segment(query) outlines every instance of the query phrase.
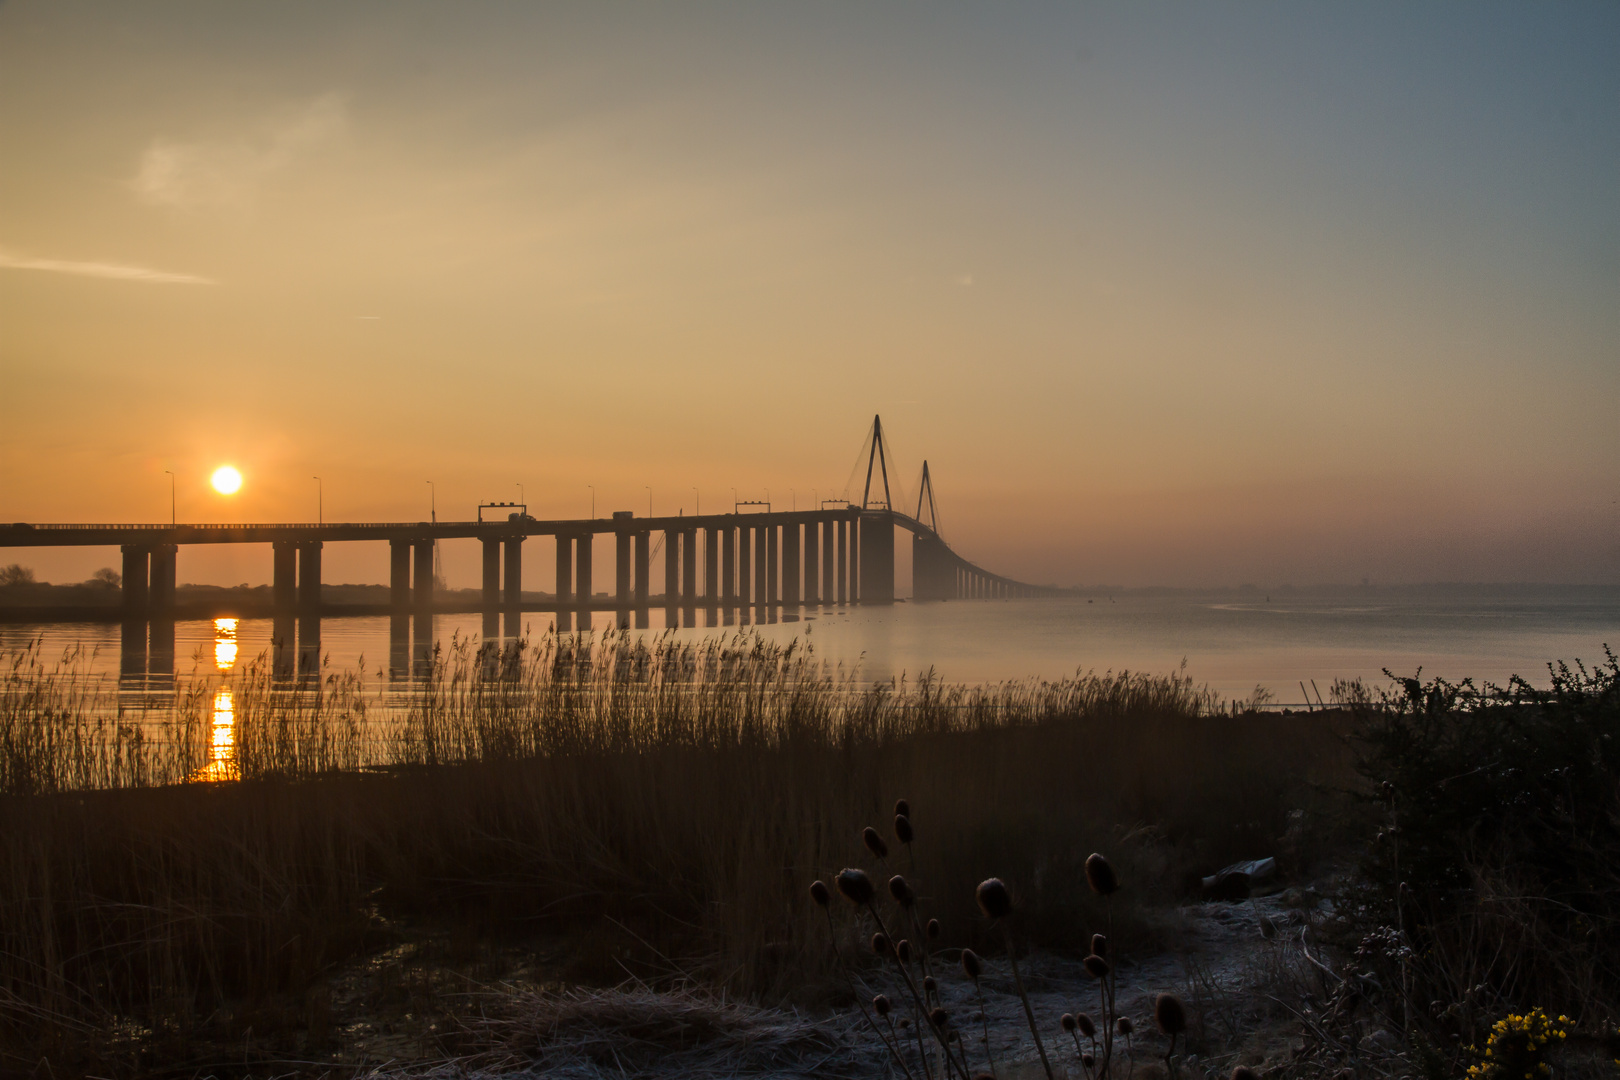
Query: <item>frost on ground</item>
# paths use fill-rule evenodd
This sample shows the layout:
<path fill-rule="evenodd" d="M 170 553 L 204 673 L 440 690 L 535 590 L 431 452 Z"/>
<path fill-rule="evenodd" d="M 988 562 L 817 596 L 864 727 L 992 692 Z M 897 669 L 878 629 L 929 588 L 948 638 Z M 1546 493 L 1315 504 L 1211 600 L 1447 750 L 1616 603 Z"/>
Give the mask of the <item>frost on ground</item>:
<path fill-rule="evenodd" d="M 459 1078 L 538 1076 L 571 1080 L 614 1078 L 824 1077 L 861 1079 L 884 1075 L 881 1044 L 857 1027 L 859 1016 L 812 1017 L 792 1011 L 754 1007 L 687 990 L 659 991 L 641 987 L 604 991 L 578 990 L 490 995 L 475 1015 L 463 1021 L 467 1038 L 486 1047 L 481 1051 L 433 1066 L 396 1070 L 386 1067 L 365 1074 L 370 1077 Z"/>
<path fill-rule="evenodd" d="M 568 1078 L 900 1077 L 905 1075 L 855 1007 L 822 1016 L 723 1001 L 693 990 L 660 991 L 638 986 L 614 990 L 523 991 L 481 996 L 461 1021 L 465 1042 L 477 1051 L 434 1066 L 372 1070 L 370 1076 L 458 1077 L 537 1076 Z M 1166 989 L 1182 996 L 1200 1031 L 1204 1056 L 1181 1059 L 1181 1076 L 1227 1075 L 1238 1062 L 1267 1069 L 1288 1063 L 1297 1051 L 1299 1025 L 1274 993 L 1283 968 L 1305 964 L 1300 938 L 1309 912 L 1273 896 L 1252 901 L 1193 905 L 1178 911 L 1180 949 L 1174 953 L 1118 958 L 1118 1012 L 1134 1020 L 1136 1032 L 1116 1049 L 1116 1073 L 1148 1080 L 1164 1075 L 1165 1040 L 1152 1027 L 1153 998 Z M 957 952 L 948 949 L 934 958 L 941 1001 L 966 1046 L 972 1072 L 989 1072 L 991 1057 L 999 1080 L 1045 1076 L 1005 956 L 984 958 L 983 1013 L 973 987 L 956 966 Z M 1021 958 L 1019 966 L 1056 1076 L 1083 1077 L 1075 1041 L 1058 1026 L 1061 1014 L 1085 1012 L 1100 1018 L 1099 985 L 1077 960 L 1038 952 Z M 872 968 L 858 988 L 864 998 L 882 990 L 894 1000 L 907 1066 L 916 1080 L 922 1078 L 913 1019 L 901 988 L 880 968 Z M 936 1045 L 927 1039 L 933 1076 L 941 1077 Z"/>

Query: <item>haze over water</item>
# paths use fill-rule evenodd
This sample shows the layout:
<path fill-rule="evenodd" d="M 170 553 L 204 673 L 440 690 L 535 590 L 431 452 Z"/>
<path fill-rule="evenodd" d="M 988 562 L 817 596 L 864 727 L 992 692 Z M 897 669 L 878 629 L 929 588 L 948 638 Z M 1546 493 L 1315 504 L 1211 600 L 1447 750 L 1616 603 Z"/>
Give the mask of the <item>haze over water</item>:
<path fill-rule="evenodd" d="M 1003 602 L 982 601 L 813 609 L 800 619 L 746 626 L 774 642 L 802 638 L 826 661 L 874 681 L 932 670 L 947 681 L 975 683 L 1028 678 L 1054 679 L 1083 670 L 1135 670 L 1161 675 L 1178 669 L 1230 700 L 1248 699 L 1260 685 L 1282 703 L 1300 703 L 1302 682 L 1326 694 L 1334 678 L 1384 683 L 1383 671 L 1504 682 L 1515 673 L 1544 686 L 1548 661 L 1601 661 L 1603 644 L 1620 645 L 1620 588 L 1437 588 L 1300 589 L 1268 594 L 1256 591 L 1156 592 Z M 182 621 L 176 628 L 176 672 L 212 673 L 226 652 L 238 668 L 270 647 L 271 620 L 242 619 L 232 635 L 221 635 L 213 621 Z M 113 624 L 0 625 L 0 649 L 10 650 L 43 633 L 48 658 L 77 642 L 95 653 L 92 670 L 114 678 L 118 670 L 118 628 Z M 321 640 L 332 670 L 387 666 L 388 619 L 364 617 L 324 620 Z M 434 629 L 439 641 L 477 638 L 479 615 L 438 615 Z M 674 630 L 685 641 L 745 629 L 734 626 Z M 549 615 L 527 615 L 531 636 L 549 631 Z M 654 608 L 650 635 L 661 634 L 662 611 Z M 612 625 L 610 616 L 597 613 L 596 630 Z"/>

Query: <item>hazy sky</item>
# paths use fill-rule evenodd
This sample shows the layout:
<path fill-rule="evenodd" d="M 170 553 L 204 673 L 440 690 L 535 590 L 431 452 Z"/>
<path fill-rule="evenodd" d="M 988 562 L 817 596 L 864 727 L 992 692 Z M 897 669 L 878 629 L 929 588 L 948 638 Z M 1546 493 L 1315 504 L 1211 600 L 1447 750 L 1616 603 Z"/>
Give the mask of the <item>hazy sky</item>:
<path fill-rule="evenodd" d="M 173 469 L 182 521 L 314 519 L 318 473 L 328 520 L 421 520 L 433 479 L 441 518 L 470 518 L 477 500 L 525 497 L 538 517 L 619 509 L 693 512 L 769 493 L 777 505 L 840 493 L 873 413 L 883 414 L 911 500 L 922 457 L 932 463 L 946 537 L 967 557 L 1024 580 L 1121 584 L 1620 580 L 1620 4 L 786 4 L 690 5 L 77 3 L 0 1 L 0 521 L 165 521 Z M 267 580 L 270 556 L 259 549 L 182 555 L 182 580 Z M 2 552 L 59 581 L 83 576 L 111 555 Z M 328 579 L 382 579 L 386 555 L 328 552 Z M 207 489 L 208 472 L 228 461 L 247 479 L 229 500 Z"/>

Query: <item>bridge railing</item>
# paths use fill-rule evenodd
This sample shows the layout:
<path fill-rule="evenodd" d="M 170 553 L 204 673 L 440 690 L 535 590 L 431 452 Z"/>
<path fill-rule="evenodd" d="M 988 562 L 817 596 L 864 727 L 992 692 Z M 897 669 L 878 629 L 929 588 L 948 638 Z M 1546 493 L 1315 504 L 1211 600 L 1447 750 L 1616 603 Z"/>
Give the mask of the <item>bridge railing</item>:
<path fill-rule="evenodd" d="M 179 530 L 224 531 L 259 529 L 383 529 L 416 528 L 427 523 L 419 522 L 311 523 L 285 522 L 263 523 L 180 523 L 166 526 L 159 524 L 129 524 L 65 523 L 37 524 L 18 522 L 9 527 L 40 531 L 175 531 Z M 482 524 L 496 524 L 491 521 Z"/>

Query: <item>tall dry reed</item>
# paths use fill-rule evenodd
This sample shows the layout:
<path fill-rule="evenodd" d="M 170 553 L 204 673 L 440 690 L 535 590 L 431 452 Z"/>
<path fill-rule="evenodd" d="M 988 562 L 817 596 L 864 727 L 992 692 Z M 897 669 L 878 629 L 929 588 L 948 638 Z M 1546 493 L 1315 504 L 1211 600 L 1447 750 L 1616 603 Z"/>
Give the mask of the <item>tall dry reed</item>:
<path fill-rule="evenodd" d="M 443 920 L 498 939 L 566 932 L 577 948 L 568 976 L 617 982 L 627 969 L 649 979 L 678 974 L 763 1001 L 838 995 L 824 942 L 803 915 L 808 884 L 861 856 L 849 820 L 885 820 L 900 789 L 929 809 L 905 855 L 936 890 L 945 939 L 974 943 L 973 883 L 997 873 L 1018 889 L 1028 929 L 1048 945 L 1081 944 L 1103 926 L 1101 906 L 1084 887 L 1085 856 L 1106 843 L 1131 879 L 1174 887 L 1185 868 L 1250 855 L 1282 833 L 1306 781 L 1343 767 L 1340 740 L 1317 718 L 1231 714 L 1185 678 L 1113 673 L 971 688 L 926 679 L 868 686 L 799 645 L 776 646 L 747 635 L 696 645 L 611 634 L 601 638 L 553 637 L 500 657 L 453 645 L 424 684 L 400 689 L 362 675 L 328 675 L 310 686 L 283 686 L 256 668 L 234 681 L 236 783 L 140 787 L 197 774 L 211 754 L 211 695 L 180 687 L 168 710 L 118 715 L 116 699 L 78 697 L 61 673 L 37 669 L 7 686 L 1 714 L 7 784 L 0 798 L 0 1046 L 17 1061 L 88 1044 L 83 1032 L 127 1032 L 138 1043 L 231 1027 L 240 1001 L 302 990 L 375 942 L 385 919 Z M 104 724 L 140 720 L 157 733 L 125 746 Z M 1115 935 L 1147 932 L 1116 910 Z"/>

